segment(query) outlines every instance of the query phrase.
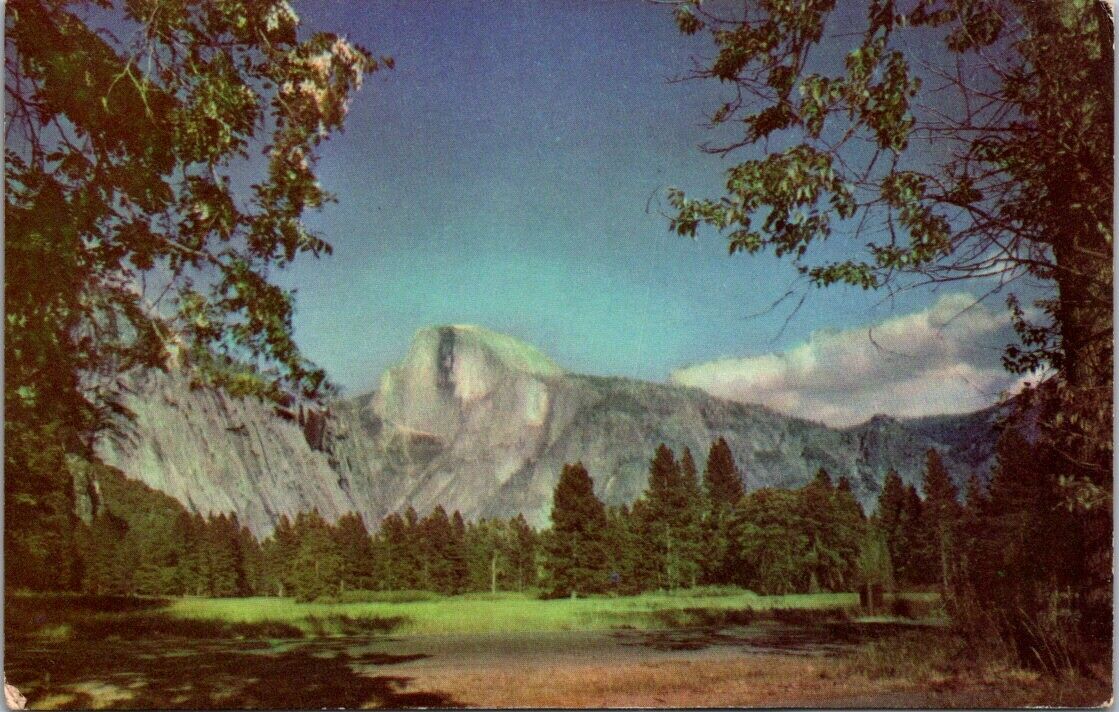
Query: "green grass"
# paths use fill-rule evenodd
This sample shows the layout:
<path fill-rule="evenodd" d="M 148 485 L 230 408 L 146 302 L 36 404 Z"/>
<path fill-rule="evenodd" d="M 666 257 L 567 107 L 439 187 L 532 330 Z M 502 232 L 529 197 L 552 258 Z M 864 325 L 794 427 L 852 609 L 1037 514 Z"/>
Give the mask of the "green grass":
<path fill-rule="evenodd" d="M 647 629 L 716 622 L 727 619 L 719 614 L 747 611 L 760 612 L 779 610 L 830 610 L 853 613 L 859 601 L 856 593 L 838 593 L 761 596 L 748 591 L 720 592 L 688 591 L 669 593 L 651 593 L 630 597 L 593 597 L 573 599 L 542 600 L 525 593 L 478 594 L 396 602 L 378 601 L 351 603 L 300 603 L 290 599 L 264 598 L 225 599 L 181 599 L 172 601 L 169 614 L 184 618 L 240 623 L 279 622 L 307 630 L 314 622 L 339 617 L 354 621 L 373 619 L 397 621 L 392 631 L 404 634 L 424 634 L 600 630 L 627 627 Z M 915 594 L 917 601 L 930 594 Z"/>
<path fill-rule="evenodd" d="M 836 593 L 765 596 L 735 588 L 704 588 L 680 591 L 650 593 L 629 597 L 596 596 L 576 599 L 542 600 L 532 593 L 473 593 L 450 597 L 426 592 L 350 592 L 340 601 L 301 603 L 292 599 L 266 597 L 214 599 L 203 598 L 153 599 L 76 596 L 9 596 L 6 604 L 7 637 L 34 637 L 44 641 L 169 637 L 209 639 L 313 637 L 387 632 L 409 635 L 534 632 L 631 628 L 642 630 L 748 623 L 762 617 L 800 623 L 839 619 L 858 619 L 857 594 Z M 924 618 L 938 606 L 936 594 L 905 594 L 905 613 Z"/>

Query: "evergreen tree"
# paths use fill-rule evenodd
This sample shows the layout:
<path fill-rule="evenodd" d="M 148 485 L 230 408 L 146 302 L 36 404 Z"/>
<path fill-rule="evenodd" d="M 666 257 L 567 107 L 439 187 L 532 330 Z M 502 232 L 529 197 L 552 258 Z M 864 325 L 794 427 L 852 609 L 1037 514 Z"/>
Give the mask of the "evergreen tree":
<path fill-rule="evenodd" d="M 702 530 L 703 554 L 701 558 L 702 580 L 709 584 L 728 584 L 733 579 L 731 548 L 732 544 L 730 527 L 733 509 L 744 496 L 743 478 L 735 462 L 730 449 L 724 438 L 720 437 L 710 447 L 703 478 L 705 501 L 702 520 Z"/>
<path fill-rule="evenodd" d="M 710 504 L 721 504 L 730 507 L 734 506 L 744 497 L 744 478 L 735 461 L 732 453 L 725 439 L 720 436 L 710 447 L 703 478 L 704 491 Z"/>
<path fill-rule="evenodd" d="M 907 543 L 905 539 L 903 528 L 906 508 L 906 491 L 900 476 L 892 467 L 886 474 L 878 502 L 875 524 L 884 535 L 894 569 L 895 578 L 900 580 L 906 567 L 905 563 L 908 559 Z"/>
<path fill-rule="evenodd" d="M 503 543 L 503 532 L 499 521 L 484 518 L 466 527 L 466 542 L 469 571 L 469 589 L 476 591 L 486 591 L 495 592 L 502 588 L 509 565 Z"/>
<path fill-rule="evenodd" d="M 840 588 L 850 588 L 844 584 L 854 581 L 858 570 L 858 558 L 863 548 L 863 544 L 866 540 L 868 528 L 866 518 L 861 506 L 853 494 L 850 482 L 846 477 L 840 477 L 833 496 L 832 533 L 833 545 L 838 553 L 842 564 Z"/>
<path fill-rule="evenodd" d="M 820 468 L 813 481 L 798 491 L 800 497 L 805 536 L 810 543 L 809 557 L 812 569 L 809 584 L 810 590 L 821 587 L 834 591 L 847 589 L 855 570 L 860 545 L 863 539 L 862 521 L 850 495 L 842 496 L 833 485 L 830 476 L 824 468 Z"/>
<path fill-rule="evenodd" d="M 658 446 L 650 465 L 648 485 L 639 505 L 635 505 L 634 513 L 638 518 L 640 535 L 643 540 L 647 569 L 653 573 L 656 588 L 672 588 L 675 584 L 671 569 L 673 538 L 671 523 L 680 476 L 679 465 L 670 449 L 663 443 Z"/>
<path fill-rule="evenodd" d="M 455 593 L 460 593 L 467 590 L 470 576 L 466 535 L 466 526 L 460 511 L 455 510 L 451 518 L 451 542 L 448 550 L 451 590 Z"/>
<path fill-rule="evenodd" d="M 736 572 L 734 583 L 763 594 L 783 594 L 808 591 L 812 574 L 811 543 L 806 533 L 808 528 L 802 518 L 803 503 L 800 494 L 792 491 L 764 488 L 748 494 L 735 509 L 731 526 L 735 556 L 734 568 Z"/>
<path fill-rule="evenodd" d="M 209 595 L 211 559 L 210 552 L 210 540 L 208 534 L 206 521 L 200 513 L 195 512 L 188 516 L 184 529 L 185 539 L 187 543 L 180 561 L 178 578 L 182 583 L 184 592 L 189 595 L 202 596 Z"/>
<path fill-rule="evenodd" d="M 861 543 L 856 563 L 856 580 L 861 585 L 879 585 L 886 590 L 892 589 L 894 585 L 893 568 L 885 535 L 876 527 L 869 527 Z"/>
<path fill-rule="evenodd" d="M 685 447 L 680 463 L 680 473 L 674 500 L 676 507 L 674 515 L 671 520 L 673 545 L 673 578 L 678 586 L 696 586 L 701 575 L 703 498 L 698 479 L 696 466 L 690 449 Z"/>
<path fill-rule="evenodd" d="M 632 514 L 626 506 L 610 507 L 607 513 L 607 540 L 609 548 L 610 590 L 617 593 L 630 595 L 639 593 L 647 587 L 652 576 L 647 565 L 645 549 L 642 545 L 638 518 Z"/>
<path fill-rule="evenodd" d="M 443 507 L 437 505 L 420 523 L 418 529 L 419 541 L 422 546 L 422 559 L 424 587 L 446 594 L 455 593 L 456 577 L 453 560 L 455 545 L 452 524 Z"/>
<path fill-rule="evenodd" d="M 909 483 L 904 489 L 904 500 L 898 532 L 898 555 L 894 560 L 896 572 L 901 583 L 908 585 L 925 585 L 935 583 L 939 577 L 939 561 L 934 561 L 932 548 L 925 531 L 924 505 L 915 486 Z"/>
<path fill-rule="evenodd" d="M 510 521 L 510 544 L 509 559 L 510 571 L 513 578 L 515 590 L 519 591 L 535 586 L 537 577 L 536 566 L 537 535 L 529 525 L 522 514 L 519 514 Z"/>
<path fill-rule="evenodd" d="M 1014 428 L 1007 428 L 1000 438 L 996 452 L 996 465 L 987 498 L 976 491 L 969 498 L 968 517 L 972 517 L 978 551 L 968 559 L 970 570 L 964 574 L 966 587 L 956 586 L 954 615 L 967 622 L 962 609 L 969 606 L 988 613 L 985 622 L 1026 661 L 1056 673 L 1085 660 L 1085 647 L 1090 651 L 1110 625 L 1103 621 L 1095 631 L 1076 618 L 1076 590 L 1068 582 L 1086 574 L 1084 531 L 1065 515 L 1051 475 L 1054 457 L 1044 445 L 1027 442 Z"/>
<path fill-rule="evenodd" d="M 266 586 L 266 592 L 270 595 L 280 596 L 291 595 L 291 576 L 292 566 L 299 543 L 293 526 L 286 514 L 281 514 L 272 535 L 262 544 Z"/>
<path fill-rule="evenodd" d="M 262 595 L 268 593 L 268 583 L 266 577 L 263 549 L 261 544 L 246 526 L 242 526 L 239 532 L 239 547 L 241 554 L 245 585 L 244 595 Z"/>
<path fill-rule="evenodd" d="M 604 504 L 594 495 L 593 482 L 584 466 L 580 462 L 573 465 L 565 465 L 555 490 L 552 514 L 553 527 L 546 535 L 544 545 L 544 562 L 546 588 L 550 596 L 564 596 L 576 593 L 592 593 L 604 591 L 608 582 L 608 562 L 605 538 L 607 521 Z"/>
<path fill-rule="evenodd" d="M 367 589 L 372 587 L 374 556 L 372 540 L 360 515 L 351 512 L 340 517 L 333 527 L 333 536 L 341 559 L 340 586 L 342 590 L 353 589 Z"/>
<path fill-rule="evenodd" d="M 239 527 L 234 514 L 231 518 L 220 512 L 217 516 L 211 515 L 205 524 L 204 543 L 205 558 L 203 566 L 203 574 L 206 580 L 207 594 L 212 597 L 228 597 L 241 595 L 244 590 L 244 578 L 239 547 Z"/>
<path fill-rule="evenodd" d="M 122 595 L 131 593 L 131 577 L 132 569 L 127 558 L 124 554 L 123 545 L 127 530 L 127 524 L 108 510 L 96 516 L 91 525 L 84 529 L 79 540 L 79 548 L 84 562 L 82 588 L 85 592 L 97 595 L 113 594 Z"/>
<path fill-rule="evenodd" d="M 403 517 L 393 511 L 382 522 L 378 533 L 379 553 L 377 558 L 378 568 L 376 577 L 380 587 L 385 590 L 397 590 L 417 587 L 417 572 L 409 567 L 413 565 L 411 552 L 412 540 L 407 523 Z"/>
<path fill-rule="evenodd" d="M 650 464 L 649 486 L 643 496 L 643 505 L 635 508 L 650 567 L 656 571 L 656 579 L 661 587 L 674 588 L 695 583 L 699 574 L 699 569 L 702 503 L 694 461 L 686 448 L 681 462 L 677 462 L 671 450 L 662 443 L 658 448 Z"/>
<path fill-rule="evenodd" d="M 337 593 L 340 589 L 344 562 L 331 527 L 321 516 L 315 508 L 308 513 L 299 513 L 294 524 L 294 533 L 298 543 L 290 568 L 291 593 L 300 601 L 311 601 L 323 596 Z"/>
<path fill-rule="evenodd" d="M 940 574 L 941 590 L 946 593 L 950 590 L 951 579 L 955 561 L 958 555 L 957 546 L 957 531 L 961 514 L 958 498 L 958 490 L 945 468 L 938 452 L 931 448 L 927 453 L 923 484 L 925 499 L 923 511 L 924 519 L 925 537 Z"/>

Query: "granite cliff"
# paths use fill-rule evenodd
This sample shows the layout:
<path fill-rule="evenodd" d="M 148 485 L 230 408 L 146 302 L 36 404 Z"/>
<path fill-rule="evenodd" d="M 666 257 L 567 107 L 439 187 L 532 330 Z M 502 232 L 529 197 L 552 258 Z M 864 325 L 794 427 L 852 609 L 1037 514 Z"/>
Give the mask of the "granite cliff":
<path fill-rule="evenodd" d="M 335 401 L 322 408 L 295 405 L 284 407 L 192 386 L 182 373 L 147 372 L 126 378 L 123 402 L 135 417 L 99 444 L 101 459 L 202 513 L 234 511 L 258 536 L 270 532 L 279 516 L 315 508 L 330 520 L 350 510 L 361 513 L 370 525 L 410 505 L 422 513 L 438 504 L 472 518 L 523 514 L 537 527 L 548 524 L 552 493 L 563 463 L 581 460 L 594 476 L 597 492 L 609 504 L 631 503 L 646 488 L 648 460 L 661 441 L 678 451 L 690 446 L 700 465 L 713 438 L 725 437 L 746 474 L 748 488 L 801 486 L 822 466 L 835 477 L 848 476 L 865 507 L 875 502 L 885 474 L 892 466 L 909 482 L 919 482 L 924 451 L 936 447 L 957 479 L 989 471 L 994 439 L 994 412 L 906 421 L 879 416 L 859 426 L 841 430 L 782 415 L 761 406 L 729 402 L 686 387 L 567 373 L 536 349 L 507 336 L 472 326 L 441 326 L 418 331 L 405 360 L 385 373 L 376 393 Z"/>

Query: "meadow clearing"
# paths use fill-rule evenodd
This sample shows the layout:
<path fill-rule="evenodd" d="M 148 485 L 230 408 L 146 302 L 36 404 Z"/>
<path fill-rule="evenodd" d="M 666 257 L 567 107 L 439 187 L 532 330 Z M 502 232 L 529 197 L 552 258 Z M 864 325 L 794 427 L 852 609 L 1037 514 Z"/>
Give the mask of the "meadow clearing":
<path fill-rule="evenodd" d="M 856 594 L 761 596 L 734 588 L 634 596 L 541 600 L 528 593 L 474 594 L 446 597 L 420 592 L 352 592 L 347 601 L 303 603 L 277 598 L 207 599 L 159 599 L 59 596 L 9 596 L 5 604 L 5 674 L 35 708 L 278 708 L 454 706 L 763 706 L 908 705 L 965 706 L 1091 703 L 1093 691 L 1057 686 L 1025 671 L 988 666 L 980 671 L 963 666 L 962 643 L 946 627 L 935 593 L 905 594 L 890 606 L 906 616 L 860 616 Z"/>

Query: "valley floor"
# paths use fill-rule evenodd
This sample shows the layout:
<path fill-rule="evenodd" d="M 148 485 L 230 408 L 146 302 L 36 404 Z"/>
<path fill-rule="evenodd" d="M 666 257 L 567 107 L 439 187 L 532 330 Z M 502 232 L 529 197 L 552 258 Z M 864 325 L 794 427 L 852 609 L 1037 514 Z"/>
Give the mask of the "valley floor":
<path fill-rule="evenodd" d="M 476 600 L 457 598 L 431 601 L 424 619 L 422 602 L 369 604 L 380 615 L 363 619 L 351 603 L 347 614 L 325 617 L 332 605 L 272 602 L 287 612 L 249 622 L 241 601 L 176 601 L 10 597 L 6 602 L 5 674 L 35 708 L 277 708 L 461 706 L 612 707 L 624 706 L 967 707 L 1046 705 L 1091 705 L 1106 702 L 1111 691 L 1081 680 L 1058 684 L 1023 671 L 953 667 L 954 644 L 944 626 L 894 620 L 853 619 L 837 608 L 776 611 L 681 607 L 675 617 L 637 615 L 624 624 L 601 614 L 621 606 L 655 610 L 670 601 L 653 597 L 578 601 Z M 487 625 L 444 614 L 464 606 L 477 616 L 493 613 Z M 818 608 L 830 599 L 805 597 L 797 602 Z M 393 621 L 382 617 L 385 606 L 402 614 Z M 585 622 L 581 629 L 563 629 L 576 617 Z M 598 616 L 577 615 L 593 603 Z M 410 610 L 412 631 L 404 624 Z"/>

